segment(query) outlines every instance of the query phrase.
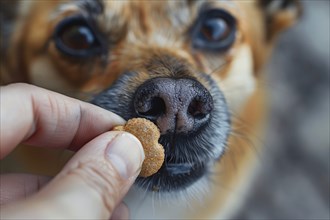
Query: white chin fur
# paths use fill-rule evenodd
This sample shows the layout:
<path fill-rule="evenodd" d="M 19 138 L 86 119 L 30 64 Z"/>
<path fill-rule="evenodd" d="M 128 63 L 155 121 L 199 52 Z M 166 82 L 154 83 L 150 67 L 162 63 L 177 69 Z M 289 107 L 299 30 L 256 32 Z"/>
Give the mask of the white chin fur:
<path fill-rule="evenodd" d="M 197 182 L 190 186 L 186 189 L 181 191 L 176 191 L 169 193 L 161 193 L 157 192 L 147 191 L 136 186 L 131 189 L 127 195 L 124 200 L 130 209 L 131 219 L 171 219 L 190 218 L 205 208 L 206 201 L 212 187 L 208 174 L 201 178 Z"/>

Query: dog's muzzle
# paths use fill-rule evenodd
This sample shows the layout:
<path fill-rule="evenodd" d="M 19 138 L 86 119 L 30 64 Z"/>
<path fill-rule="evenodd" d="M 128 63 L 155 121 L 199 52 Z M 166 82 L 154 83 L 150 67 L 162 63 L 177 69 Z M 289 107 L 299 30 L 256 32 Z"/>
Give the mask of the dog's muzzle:
<path fill-rule="evenodd" d="M 147 178 L 139 177 L 136 182 L 138 185 L 148 190 L 163 192 L 171 192 L 186 189 L 207 174 L 209 174 L 215 162 L 218 161 L 224 150 L 230 128 L 229 117 L 226 103 L 223 95 L 216 84 L 210 77 L 203 74 L 201 75 L 208 84 L 207 88 L 194 78 L 180 78 L 158 77 L 153 78 L 141 83 L 135 88 L 129 87 L 136 84 L 134 72 L 124 74 L 112 87 L 95 97 L 92 103 L 109 110 L 121 116 L 127 120 L 134 117 L 141 117 L 149 119 L 157 125 L 161 132 L 161 136 L 159 142 L 164 146 L 165 152 L 165 160 L 160 170 L 155 174 Z"/>

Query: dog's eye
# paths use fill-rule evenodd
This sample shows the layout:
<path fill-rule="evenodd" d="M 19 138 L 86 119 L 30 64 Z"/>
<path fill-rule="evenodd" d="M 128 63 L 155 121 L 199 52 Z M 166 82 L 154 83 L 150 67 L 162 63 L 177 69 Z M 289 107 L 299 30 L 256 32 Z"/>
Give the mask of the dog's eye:
<path fill-rule="evenodd" d="M 192 30 L 192 41 L 193 47 L 200 49 L 204 49 L 208 50 L 217 51 L 225 50 L 231 46 L 235 40 L 236 30 L 236 22 L 234 18 L 227 12 L 223 10 L 219 9 L 210 9 L 212 10 L 207 10 L 202 13 L 197 20 Z"/>
<path fill-rule="evenodd" d="M 63 31 L 61 38 L 62 42 L 67 46 L 72 49 L 77 50 L 85 50 L 90 48 L 94 46 L 96 40 L 93 33 L 92 32 L 88 27 L 80 25 L 76 25 L 71 27 L 70 27 L 66 30 Z"/>
<path fill-rule="evenodd" d="M 66 19 L 59 23 L 55 30 L 54 36 L 54 40 L 57 48 L 63 53 L 71 56 L 83 58 L 97 55 L 102 53 L 104 47 L 101 39 L 97 36 L 95 32 L 96 32 L 86 19 L 80 16 L 75 17 L 71 17 Z"/>

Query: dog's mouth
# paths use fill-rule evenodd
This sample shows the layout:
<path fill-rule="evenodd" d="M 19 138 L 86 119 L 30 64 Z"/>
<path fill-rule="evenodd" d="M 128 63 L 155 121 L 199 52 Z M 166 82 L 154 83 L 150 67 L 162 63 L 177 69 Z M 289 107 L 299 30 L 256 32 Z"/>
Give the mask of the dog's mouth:
<path fill-rule="evenodd" d="M 217 153 L 211 149 L 219 146 L 213 144 L 213 148 L 211 143 L 207 143 L 210 148 L 203 146 L 203 137 L 207 131 L 202 130 L 201 132 L 197 132 L 189 135 L 178 135 L 168 134 L 162 135 L 159 141 L 164 147 L 165 153 L 165 160 L 159 171 L 150 177 L 139 177 L 135 183 L 145 189 L 151 191 L 169 193 L 174 191 L 178 191 L 186 189 L 208 173 L 211 164 L 213 164 L 219 158 L 221 153 Z M 173 136 L 175 136 L 175 141 L 173 141 Z"/>
<path fill-rule="evenodd" d="M 186 162 L 178 163 L 172 163 L 165 160 L 164 164 L 158 172 L 150 177 L 144 178 L 140 176 L 137 180 L 137 184 L 148 190 L 156 192 L 170 192 L 185 189 L 197 180 L 201 178 L 207 171 L 205 163 L 195 162 L 197 163 L 190 163 Z"/>
<path fill-rule="evenodd" d="M 202 163 L 168 163 L 166 160 L 161 169 L 157 173 L 150 177 L 146 178 L 139 177 L 137 180 L 137 184 L 144 187 L 148 190 L 156 192 L 169 192 L 181 190 L 186 188 L 190 186 L 194 182 L 205 174 L 206 170 L 206 166 Z"/>
<path fill-rule="evenodd" d="M 121 116 L 126 120 L 137 117 L 143 117 L 149 119 L 157 125 L 161 132 L 159 143 L 163 145 L 165 152 L 165 160 L 162 166 L 158 172 L 148 177 L 137 177 L 136 184 L 145 190 L 163 193 L 170 193 L 185 190 L 196 183 L 204 177 L 210 174 L 214 163 L 218 161 L 224 151 L 230 129 L 230 121 L 227 106 L 223 95 L 214 81 L 209 76 L 201 75 L 209 83 L 208 89 L 204 88 L 198 81 L 189 79 L 155 78 L 149 81 L 140 83 L 140 87 L 129 88 L 129 85 L 134 85 L 135 73 L 126 73 L 118 81 L 107 90 L 99 94 L 92 101 L 92 103 L 109 110 Z M 156 98 L 162 102 L 153 102 Z M 150 110 L 158 110 L 156 114 Z"/>

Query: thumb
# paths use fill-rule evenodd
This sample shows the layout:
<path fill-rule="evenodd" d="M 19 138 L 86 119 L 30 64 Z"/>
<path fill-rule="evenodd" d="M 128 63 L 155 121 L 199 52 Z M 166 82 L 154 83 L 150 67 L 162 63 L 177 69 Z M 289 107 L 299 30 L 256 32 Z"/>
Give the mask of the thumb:
<path fill-rule="evenodd" d="M 116 132 L 112 131 L 103 134 L 88 143 L 76 153 L 64 168 L 53 180 L 33 197 L 17 205 L 7 209 L 8 216 L 1 216 L 3 217 L 16 218 L 21 217 L 13 210 L 20 210 L 20 214 L 25 218 L 42 219 L 46 218 L 59 219 L 109 219 L 117 205 L 119 204 L 133 183 L 140 171 L 144 157 L 144 152 L 141 144 L 135 136 L 125 132 Z"/>

